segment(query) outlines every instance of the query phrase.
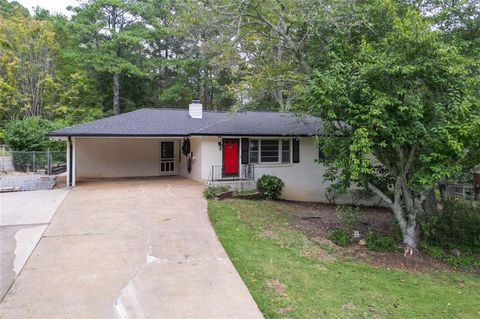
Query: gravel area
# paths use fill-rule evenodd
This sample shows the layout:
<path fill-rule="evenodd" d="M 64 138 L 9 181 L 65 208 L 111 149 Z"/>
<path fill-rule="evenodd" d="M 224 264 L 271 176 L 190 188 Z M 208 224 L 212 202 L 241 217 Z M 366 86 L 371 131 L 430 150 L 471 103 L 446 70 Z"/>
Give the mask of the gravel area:
<path fill-rule="evenodd" d="M 14 175 L 5 175 L 0 177 L 0 188 L 7 187 L 20 187 L 21 191 L 46 190 L 52 189 L 55 186 L 56 178 L 55 176 L 46 176 L 32 175 L 24 176 Z"/>

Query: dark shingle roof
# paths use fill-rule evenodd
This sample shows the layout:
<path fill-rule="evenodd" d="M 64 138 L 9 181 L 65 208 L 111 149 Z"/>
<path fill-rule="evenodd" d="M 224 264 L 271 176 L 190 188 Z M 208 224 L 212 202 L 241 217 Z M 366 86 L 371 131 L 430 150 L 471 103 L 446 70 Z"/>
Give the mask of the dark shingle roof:
<path fill-rule="evenodd" d="M 179 136 L 202 135 L 266 136 L 287 136 L 291 135 L 308 136 L 320 133 L 322 126 L 320 120 L 311 116 L 299 116 L 293 113 L 265 112 L 225 112 L 203 111 L 203 119 L 195 119 L 190 117 L 187 109 L 161 109 L 145 108 L 134 111 L 53 131 L 47 135 L 52 136 Z"/>

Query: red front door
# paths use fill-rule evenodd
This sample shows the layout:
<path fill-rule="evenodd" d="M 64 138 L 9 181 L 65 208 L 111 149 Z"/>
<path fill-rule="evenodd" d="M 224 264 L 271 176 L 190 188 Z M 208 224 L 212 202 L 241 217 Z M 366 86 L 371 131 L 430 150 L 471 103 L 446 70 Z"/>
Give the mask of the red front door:
<path fill-rule="evenodd" d="M 224 175 L 238 175 L 239 169 L 239 139 L 224 139 L 223 142 L 223 171 Z"/>

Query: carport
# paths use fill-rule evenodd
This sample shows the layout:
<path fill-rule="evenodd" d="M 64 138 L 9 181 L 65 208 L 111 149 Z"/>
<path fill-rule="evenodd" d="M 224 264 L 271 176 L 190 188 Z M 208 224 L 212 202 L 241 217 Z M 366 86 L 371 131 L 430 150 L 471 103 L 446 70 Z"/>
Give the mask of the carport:
<path fill-rule="evenodd" d="M 170 176 L 179 174 L 182 159 L 180 152 L 182 137 L 161 136 L 141 137 L 124 135 L 126 136 L 73 136 L 67 138 L 67 174 L 69 186 L 75 186 L 76 179 L 106 178 L 135 177 Z"/>
<path fill-rule="evenodd" d="M 189 106 L 189 110 L 181 109 L 154 109 L 146 108 L 77 125 L 53 131 L 48 134 L 51 138 L 67 141 L 67 186 L 75 186 L 77 179 L 145 177 L 180 175 L 190 177 L 187 171 L 187 157 L 182 155 L 181 150 L 185 138 L 189 137 L 192 132 L 212 123 L 216 123 L 213 117 L 207 124 L 202 119 L 202 105 L 195 100 Z"/>

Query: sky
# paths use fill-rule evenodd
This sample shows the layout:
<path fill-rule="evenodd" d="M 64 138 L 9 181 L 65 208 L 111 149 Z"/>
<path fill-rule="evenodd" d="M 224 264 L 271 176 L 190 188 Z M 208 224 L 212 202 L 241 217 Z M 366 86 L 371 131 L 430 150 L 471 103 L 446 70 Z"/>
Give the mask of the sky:
<path fill-rule="evenodd" d="M 66 10 L 66 7 L 70 5 L 75 6 L 79 4 L 80 0 L 15 0 L 28 9 L 33 13 L 33 8 L 38 6 L 44 8 L 48 10 L 52 13 L 60 13 L 65 15 L 70 16 L 70 12 Z"/>

